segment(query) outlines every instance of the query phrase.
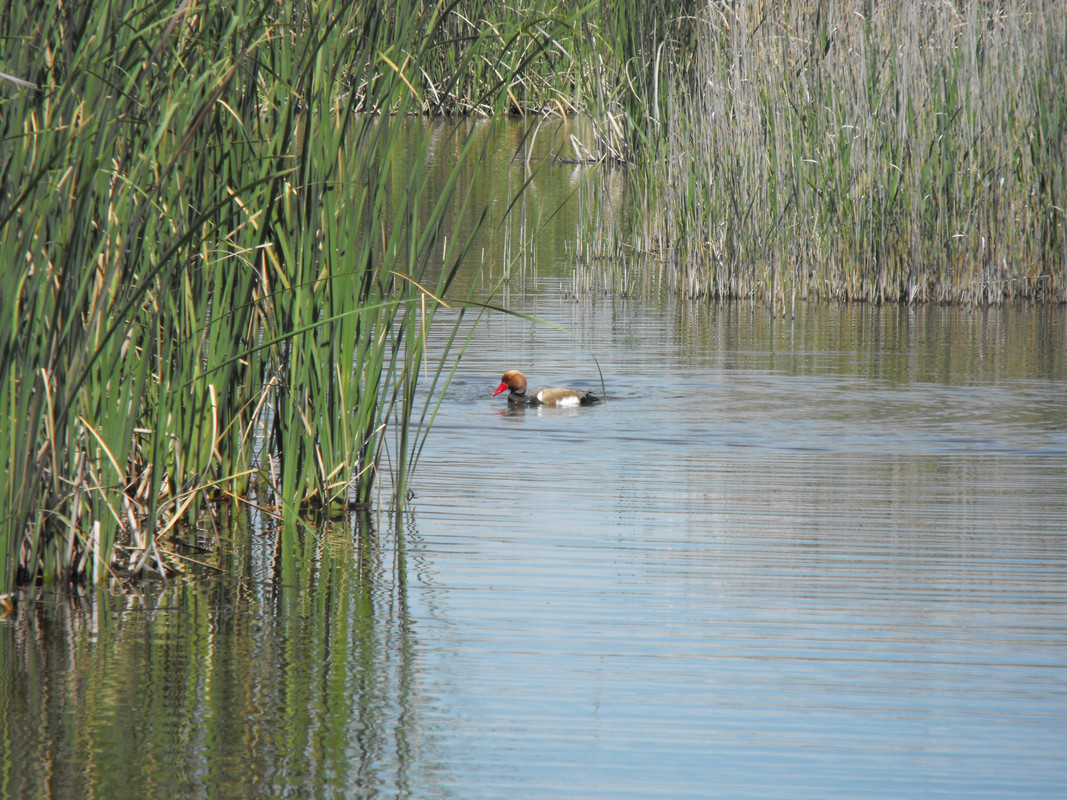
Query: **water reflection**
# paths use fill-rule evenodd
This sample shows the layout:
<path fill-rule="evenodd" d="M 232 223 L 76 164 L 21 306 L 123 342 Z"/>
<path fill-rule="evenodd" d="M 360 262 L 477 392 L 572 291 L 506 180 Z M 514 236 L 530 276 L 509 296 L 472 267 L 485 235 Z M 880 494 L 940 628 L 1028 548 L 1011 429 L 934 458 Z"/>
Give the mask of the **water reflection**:
<path fill-rule="evenodd" d="M 248 527 L 233 545 L 228 577 L 138 587 L 123 595 L 87 592 L 74 600 L 49 596 L 24 605 L 0 627 L 0 670 L 6 730 L 0 764 L 6 796 L 113 797 L 139 796 L 217 797 L 314 796 L 398 791 L 409 782 L 412 763 L 421 763 L 423 738 L 414 634 L 396 551 L 381 547 L 373 526 L 365 520 L 306 532 L 292 552 L 274 551 L 271 580 L 261 581 L 246 575 L 256 566 Z M 274 540 L 269 530 L 256 535 Z"/>
<path fill-rule="evenodd" d="M 793 320 L 744 303 L 709 308 L 653 299 L 572 299 L 547 279 L 521 308 L 574 334 L 517 317 L 495 318 L 475 333 L 423 459 L 428 466 L 415 482 L 419 518 L 439 602 L 461 626 L 425 630 L 426 668 L 461 676 L 444 689 L 446 707 L 470 709 L 446 747 L 462 768 L 450 781 L 464 797 L 652 796 L 893 797 L 930 795 L 1056 796 L 1067 773 L 1052 744 L 1067 725 L 1067 495 L 1067 402 L 1062 309 L 961 312 L 947 309 L 801 307 Z M 588 352 L 598 356 L 613 402 L 566 415 L 553 408 L 512 418 L 490 396 L 502 362 L 575 384 L 596 376 Z M 436 663 L 437 652 L 450 652 L 448 668 Z"/>

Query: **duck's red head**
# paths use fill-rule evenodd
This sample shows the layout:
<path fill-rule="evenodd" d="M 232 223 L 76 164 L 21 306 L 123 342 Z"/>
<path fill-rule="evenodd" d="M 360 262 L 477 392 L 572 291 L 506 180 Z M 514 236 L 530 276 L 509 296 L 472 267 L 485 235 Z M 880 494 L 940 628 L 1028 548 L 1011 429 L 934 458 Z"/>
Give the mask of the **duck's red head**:
<path fill-rule="evenodd" d="M 498 388 L 494 391 L 493 396 L 496 396 L 506 390 L 510 390 L 521 394 L 525 392 L 527 388 L 527 382 L 523 374 L 516 370 L 511 370 L 506 372 L 502 376 L 502 381 Z"/>

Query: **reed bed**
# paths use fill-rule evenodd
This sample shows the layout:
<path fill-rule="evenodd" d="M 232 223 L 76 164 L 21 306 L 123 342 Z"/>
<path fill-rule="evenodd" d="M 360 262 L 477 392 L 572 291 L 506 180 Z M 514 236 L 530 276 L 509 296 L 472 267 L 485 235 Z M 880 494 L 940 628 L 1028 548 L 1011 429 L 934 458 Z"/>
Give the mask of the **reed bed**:
<path fill-rule="evenodd" d="M 488 0 L 455 0 L 440 4 L 439 19 L 419 58 L 413 87 L 420 98 L 420 109 L 425 114 L 490 116 L 498 113 L 563 115 L 578 112 L 586 106 L 581 91 L 582 52 L 574 50 L 583 40 L 574 36 L 575 26 L 585 10 L 579 3 L 530 0 L 505 4 Z"/>
<path fill-rule="evenodd" d="M 73 4 L 52 1 L 5 4 L 0 15 L 0 176 L 0 405 L 1 598 L 19 584 L 180 573 L 189 560 L 176 543 L 224 533 L 223 504 L 252 502 L 287 521 L 289 531 L 308 512 L 336 513 L 372 504 L 393 429 L 397 448 L 388 461 L 399 498 L 420 435 L 418 386 L 423 369 L 446 381 L 449 363 L 425 364 L 423 346 L 471 237 L 477 215 L 457 177 L 480 155 L 464 141 L 443 192 L 427 197 L 426 147 L 402 150 L 397 133 L 400 115 L 446 108 L 499 111 L 547 100 L 522 72 L 552 40 L 552 19 L 542 12 L 457 33 L 455 3 L 202 4 L 183 0 Z M 458 36 L 465 47 L 447 50 Z"/>
<path fill-rule="evenodd" d="M 834 4 L 795 0 L 784 3 L 669 3 L 634 12 L 628 27 L 642 35 L 621 40 L 616 52 L 627 90 L 604 96 L 599 115 L 622 134 L 623 145 L 611 144 L 631 166 L 631 219 L 613 236 L 601 236 L 606 253 L 633 247 L 642 257 L 669 262 L 675 287 L 690 296 L 759 298 L 783 308 L 800 298 L 901 302 L 996 303 L 1017 300 L 1067 301 L 1067 234 L 1065 180 L 1067 129 L 1067 18 L 1061 2 L 881 3 L 865 0 Z"/>

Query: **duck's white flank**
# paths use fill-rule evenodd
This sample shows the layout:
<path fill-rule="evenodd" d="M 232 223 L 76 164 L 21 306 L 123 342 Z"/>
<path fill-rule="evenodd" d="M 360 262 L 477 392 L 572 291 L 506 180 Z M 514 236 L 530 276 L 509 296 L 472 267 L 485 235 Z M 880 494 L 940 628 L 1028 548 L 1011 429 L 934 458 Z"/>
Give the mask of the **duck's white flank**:
<path fill-rule="evenodd" d="M 568 395 L 563 397 L 556 399 L 554 404 L 559 407 L 563 407 L 576 406 L 580 405 L 580 397 L 573 395 Z M 551 390 L 542 390 L 537 393 L 537 399 L 543 403 L 547 403 L 545 396 L 546 392 Z"/>

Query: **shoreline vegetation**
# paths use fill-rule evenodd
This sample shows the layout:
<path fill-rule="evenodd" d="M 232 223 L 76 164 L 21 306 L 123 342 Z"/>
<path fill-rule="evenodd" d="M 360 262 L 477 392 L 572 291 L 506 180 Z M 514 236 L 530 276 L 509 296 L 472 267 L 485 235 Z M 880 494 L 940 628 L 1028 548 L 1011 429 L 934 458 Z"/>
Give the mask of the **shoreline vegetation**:
<path fill-rule="evenodd" d="M 1016 301 L 1067 302 L 1067 19 L 1061 2 L 794 2 L 711 3 L 687 16 L 685 4 L 649 4 L 625 29 L 649 31 L 643 40 L 655 43 L 627 73 L 635 95 L 616 101 L 620 116 L 631 123 L 635 174 L 631 225 L 614 245 L 669 260 L 673 286 L 689 297 L 752 298 L 784 308 L 798 299 L 984 305 Z"/>
<path fill-rule="evenodd" d="M 626 171 L 629 198 L 624 222 L 599 220 L 594 258 L 665 265 L 673 287 L 688 298 L 747 298 L 785 308 L 798 299 L 971 303 L 1067 300 L 1064 163 L 1067 116 L 1067 24 L 1058 3 L 628 3 L 353 2 L 205 4 L 187 0 L 74 4 L 4 0 L 0 21 L 0 254 L 1 552 L 0 599 L 9 603 L 17 586 L 174 575 L 195 566 L 224 532 L 236 504 L 254 505 L 296 532 L 308 517 L 370 507 L 386 466 L 398 508 L 412 461 L 433 417 L 423 388 L 446 386 L 452 363 L 426 364 L 422 353 L 436 309 L 455 300 L 447 293 L 482 217 L 459 176 L 481 157 L 473 137 L 463 145 L 444 192 L 428 198 L 425 149 L 401 151 L 393 118 L 403 115 L 588 115 L 596 132 L 587 160 Z"/>

